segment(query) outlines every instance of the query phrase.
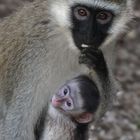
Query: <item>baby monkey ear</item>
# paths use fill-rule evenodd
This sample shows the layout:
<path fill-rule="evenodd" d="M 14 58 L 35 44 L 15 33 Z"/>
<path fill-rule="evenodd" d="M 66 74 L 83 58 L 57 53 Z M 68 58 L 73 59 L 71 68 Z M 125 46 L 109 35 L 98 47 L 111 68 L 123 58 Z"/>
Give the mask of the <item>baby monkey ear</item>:
<path fill-rule="evenodd" d="M 75 116 L 75 120 L 79 123 L 88 123 L 92 121 L 93 119 L 93 114 L 88 112 L 86 112 L 82 114 L 76 117 Z"/>

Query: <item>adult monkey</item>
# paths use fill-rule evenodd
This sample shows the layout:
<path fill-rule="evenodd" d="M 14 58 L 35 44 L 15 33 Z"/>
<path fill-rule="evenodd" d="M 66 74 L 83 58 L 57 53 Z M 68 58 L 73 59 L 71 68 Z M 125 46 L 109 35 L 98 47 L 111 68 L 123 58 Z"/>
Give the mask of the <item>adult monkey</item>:
<path fill-rule="evenodd" d="M 108 44 L 113 41 L 117 37 L 124 27 L 126 23 L 130 18 L 132 5 L 130 0 L 52 0 L 35 0 L 35 2 L 27 5 L 12 16 L 5 19 L 0 25 L 0 118 L 1 126 L 0 131 L 1 135 L 0 138 L 6 140 L 34 140 L 34 135 L 33 131 L 38 115 L 49 99 L 51 93 L 54 93 L 56 89 L 65 83 L 65 81 L 82 74 L 87 74 L 88 76 L 90 70 L 85 65 L 79 64 L 79 58 L 82 48 L 87 46 L 95 48 L 101 47 L 105 54 L 106 60 L 110 68 L 112 64 L 109 60 L 112 59 L 113 49 L 113 45 L 109 48 Z M 103 114 L 110 103 L 111 96 L 115 91 L 115 87 L 113 77 L 111 73 L 111 68 L 110 69 L 109 86 L 107 81 L 105 85 L 101 85 L 96 74 L 91 78 L 97 83 L 98 88 L 100 89 L 101 99 L 96 115 L 96 119 Z"/>

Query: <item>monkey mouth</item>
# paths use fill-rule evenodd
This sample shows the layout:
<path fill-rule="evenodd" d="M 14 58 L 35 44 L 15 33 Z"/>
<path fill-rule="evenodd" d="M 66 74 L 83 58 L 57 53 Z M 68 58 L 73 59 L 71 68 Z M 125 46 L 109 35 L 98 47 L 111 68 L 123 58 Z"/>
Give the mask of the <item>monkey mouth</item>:
<path fill-rule="evenodd" d="M 88 48 L 90 46 L 86 44 L 82 44 L 81 47 L 84 48 Z"/>
<path fill-rule="evenodd" d="M 84 43 L 82 44 L 81 45 L 81 49 L 90 48 L 98 49 L 99 48 L 92 43 Z"/>
<path fill-rule="evenodd" d="M 60 107 L 63 101 L 61 100 L 63 99 L 59 99 L 54 96 L 53 96 L 51 100 L 51 104 L 56 108 Z"/>

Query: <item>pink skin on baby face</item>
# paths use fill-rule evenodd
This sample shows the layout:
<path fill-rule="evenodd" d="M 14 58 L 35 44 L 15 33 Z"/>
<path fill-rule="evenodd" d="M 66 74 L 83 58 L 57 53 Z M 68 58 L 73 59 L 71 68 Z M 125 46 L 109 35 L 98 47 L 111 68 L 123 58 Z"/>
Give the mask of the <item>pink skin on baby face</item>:
<path fill-rule="evenodd" d="M 72 100 L 71 92 L 69 86 L 65 86 L 59 90 L 58 93 L 53 96 L 51 102 L 54 107 L 57 108 L 61 109 L 65 111 L 72 110 L 74 107 L 73 98 Z"/>
<path fill-rule="evenodd" d="M 52 106 L 56 108 L 57 109 L 59 109 L 66 113 L 67 113 L 75 118 L 76 121 L 80 123 L 87 123 L 91 122 L 93 118 L 93 114 L 88 112 L 82 112 L 76 115 L 76 116 L 72 113 L 73 114 L 69 113 L 74 110 L 75 110 L 74 98 L 76 97 L 76 92 L 75 92 L 71 89 L 73 89 L 73 87 L 66 85 L 62 87 L 52 98 L 51 102 Z"/>

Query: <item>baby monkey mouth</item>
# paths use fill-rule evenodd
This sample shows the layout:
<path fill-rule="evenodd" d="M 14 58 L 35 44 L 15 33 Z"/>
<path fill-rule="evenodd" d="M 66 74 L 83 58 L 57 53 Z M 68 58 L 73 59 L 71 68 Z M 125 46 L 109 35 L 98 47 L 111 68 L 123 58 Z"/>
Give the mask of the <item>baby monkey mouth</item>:
<path fill-rule="evenodd" d="M 52 98 L 51 103 L 53 106 L 54 107 L 60 110 L 65 112 L 68 111 L 72 110 L 74 108 L 73 103 L 72 97 L 67 96 L 69 97 L 58 97 L 54 95 Z"/>
<path fill-rule="evenodd" d="M 54 96 L 53 96 L 51 100 L 52 105 L 57 108 L 61 106 L 62 102 L 64 102 L 64 99 L 60 99 Z"/>

